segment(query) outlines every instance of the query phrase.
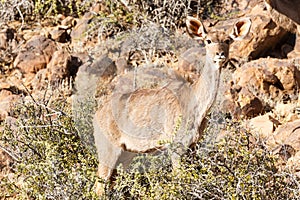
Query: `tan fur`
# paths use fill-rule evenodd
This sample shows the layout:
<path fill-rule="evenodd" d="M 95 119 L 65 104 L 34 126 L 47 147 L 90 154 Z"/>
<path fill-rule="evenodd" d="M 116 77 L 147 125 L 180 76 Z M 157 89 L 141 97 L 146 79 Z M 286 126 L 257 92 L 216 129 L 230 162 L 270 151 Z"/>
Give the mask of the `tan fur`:
<path fill-rule="evenodd" d="M 239 25 L 235 24 L 233 30 L 229 32 L 210 30 L 207 32 L 200 21 L 192 17 L 188 17 L 187 22 L 187 29 L 190 35 L 196 39 L 201 39 L 205 41 L 206 45 L 206 63 L 202 71 L 200 78 L 192 85 L 182 79 L 175 79 L 165 86 L 160 88 L 152 89 L 141 89 L 127 93 L 115 92 L 97 111 L 94 118 L 94 134 L 99 160 L 98 176 L 106 180 L 110 178 L 113 170 L 121 163 L 126 168 L 137 153 L 145 153 L 167 148 L 169 143 L 174 143 L 186 148 L 198 141 L 202 134 L 205 124 L 205 118 L 215 99 L 219 82 L 221 69 L 228 59 L 229 45 L 233 39 L 241 39 L 249 32 L 251 21 L 247 19 L 240 20 Z M 98 184 L 96 190 L 99 195 L 104 192 Z M 178 159 L 175 155 L 172 161 L 176 166 Z"/>

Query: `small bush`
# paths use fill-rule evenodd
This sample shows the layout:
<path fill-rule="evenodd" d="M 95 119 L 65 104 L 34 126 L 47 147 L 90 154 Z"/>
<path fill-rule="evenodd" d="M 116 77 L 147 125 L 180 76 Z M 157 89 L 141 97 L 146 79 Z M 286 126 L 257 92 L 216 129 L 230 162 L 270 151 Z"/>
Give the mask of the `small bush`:
<path fill-rule="evenodd" d="M 258 141 L 253 142 L 251 135 L 237 125 L 230 123 L 227 128 L 230 134 L 217 143 L 206 142 L 210 135 L 206 137 L 192 149 L 182 156 L 180 169 L 173 169 L 170 158 L 166 152 L 155 155 L 143 155 L 136 157 L 128 170 L 123 170 L 120 165 L 114 184 L 108 187 L 104 198 L 109 199 L 296 199 L 300 196 L 299 179 L 287 171 L 278 171 L 276 166 L 277 158 L 265 149 L 263 144 Z M 69 112 L 71 108 L 66 104 L 58 101 L 51 105 L 35 103 L 23 104 L 15 109 L 14 115 L 19 116 L 17 126 L 7 127 L 0 135 L 0 140 L 4 142 L 6 147 L 12 151 L 16 160 L 13 167 L 15 179 L 6 177 L 1 180 L 1 196 L 14 197 L 21 199 L 98 199 L 93 190 L 96 177 L 97 160 L 94 154 L 82 142 Z"/>
<path fill-rule="evenodd" d="M 0 3 L 0 10 L 1 18 L 0 22 L 8 22 L 14 20 L 20 20 L 25 21 L 43 19 L 47 17 L 54 16 L 58 14 L 71 15 L 78 17 L 88 11 L 91 6 L 93 2 L 92 0 L 62 0 L 64 1 L 58 0 L 1 0 Z"/>
<path fill-rule="evenodd" d="M 18 19 L 23 19 L 24 21 L 24 16 L 28 14 L 30 15 L 33 8 L 33 5 L 31 1 L 27 0 L 20 0 L 22 1 L 16 0 L 1 0 L 0 3 L 0 13 L 1 17 L 0 21 L 1 23 L 6 22 L 12 21 Z"/>
<path fill-rule="evenodd" d="M 97 199 L 93 189 L 96 178 L 97 159 L 82 143 L 80 138 L 76 130 L 71 116 L 69 112 L 71 108 L 65 107 L 66 104 L 47 106 L 43 104 L 32 103 L 20 105 L 15 111 L 15 115 L 18 116 L 18 122 L 14 128 L 7 127 L 0 135 L 0 140 L 5 142 L 7 147 L 12 150 L 18 159 L 13 167 L 16 175 L 23 177 L 23 184 L 7 179 L 1 180 L 1 187 L 6 189 L 3 196 L 17 196 L 22 199 L 28 198 L 41 199 Z"/>
<path fill-rule="evenodd" d="M 231 129 L 230 134 L 221 141 L 211 146 L 207 146 L 200 143 L 192 150 L 186 153 L 181 160 L 181 168 L 176 170 L 172 170 L 170 160 L 162 159 L 164 157 L 151 156 L 143 157 L 143 163 L 139 162 L 132 167 L 130 171 L 124 171 L 121 167 L 118 171 L 118 175 L 116 178 L 116 184 L 113 188 L 113 190 L 108 192 L 108 199 L 298 199 L 300 194 L 299 185 L 299 179 L 289 172 L 279 172 L 276 167 L 276 161 L 278 160 L 259 144 L 251 144 L 250 140 L 250 136 L 247 132 L 240 130 L 235 126 L 235 130 Z M 145 162 L 146 158 L 150 162 Z"/>
<path fill-rule="evenodd" d="M 102 8 L 95 18 L 90 30 L 89 34 L 94 33 L 100 34 L 100 37 L 110 37 L 114 36 L 118 33 L 136 28 L 142 28 L 146 26 L 150 26 L 154 24 L 158 24 L 162 27 L 169 30 L 175 30 L 185 26 L 185 19 L 187 15 L 195 15 L 200 16 L 203 18 L 207 18 L 217 11 L 218 7 L 221 3 L 221 1 L 201 0 L 173 0 L 169 1 L 161 0 L 153 0 L 141 1 L 139 0 L 127 1 L 109 0 L 102 3 Z M 128 2 L 127 4 L 123 2 Z"/>
<path fill-rule="evenodd" d="M 94 1 L 88 0 L 63 0 L 65 1 L 57 0 L 33 0 L 34 8 L 34 14 L 35 14 L 40 17 L 41 16 L 48 16 L 60 14 L 68 15 L 72 15 L 77 17 L 80 16 L 90 8 L 93 2 Z"/>

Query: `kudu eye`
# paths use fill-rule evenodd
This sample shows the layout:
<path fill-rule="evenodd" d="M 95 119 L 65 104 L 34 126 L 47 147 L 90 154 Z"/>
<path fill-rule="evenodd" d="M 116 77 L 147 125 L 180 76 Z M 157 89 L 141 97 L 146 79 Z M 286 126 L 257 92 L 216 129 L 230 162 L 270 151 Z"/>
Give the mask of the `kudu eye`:
<path fill-rule="evenodd" d="M 211 40 L 207 39 L 206 38 L 206 43 L 209 44 L 213 43 L 212 42 Z"/>
<path fill-rule="evenodd" d="M 226 39 L 224 42 L 229 45 L 231 42 L 231 40 L 230 39 Z"/>

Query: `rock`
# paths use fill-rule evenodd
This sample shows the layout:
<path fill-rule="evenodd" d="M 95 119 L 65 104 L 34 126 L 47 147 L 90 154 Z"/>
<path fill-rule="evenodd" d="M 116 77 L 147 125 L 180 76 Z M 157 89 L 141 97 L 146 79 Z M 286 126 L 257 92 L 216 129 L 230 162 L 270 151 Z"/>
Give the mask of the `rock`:
<path fill-rule="evenodd" d="M 295 149 L 295 150 L 297 153 L 300 149 L 300 120 L 296 120 L 296 121 L 286 123 L 278 127 L 272 136 L 267 141 L 267 145 L 268 145 L 270 149 L 276 149 L 276 152 L 280 150 L 280 148 L 284 145 L 288 145 Z"/>
<path fill-rule="evenodd" d="M 26 73 L 28 74 L 23 74 L 22 82 L 21 84 L 23 85 L 22 89 L 24 89 L 24 85 L 27 89 L 32 89 L 32 82 L 34 79 L 36 75 L 35 73 Z"/>
<path fill-rule="evenodd" d="M 296 120 L 296 121 L 286 123 L 286 124 L 281 125 L 267 141 L 266 140 L 267 147 L 281 158 L 284 165 L 295 172 L 299 171 L 300 167 L 300 120 Z"/>
<path fill-rule="evenodd" d="M 47 65 L 50 61 L 52 57 L 52 54 L 56 51 L 56 47 L 55 42 L 43 36 L 34 36 L 33 38 L 28 41 L 17 56 L 14 62 L 14 67 L 18 68 L 24 73 L 35 73 L 44 68 L 46 68 Z"/>
<path fill-rule="evenodd" d="M 300 151 L 299 151 L 297 152 L 296 152 L 294 156 L 291 157 L 287 160 L 286 165 L 289 169 L 297 175 L 297 177 L 300 177 Z M 288 154 L 290 154 L 289 152 Z"/>
<path fill-rule="evenodd" d="M 246 88 L 242 88 L 242 89 L 239 93 L 239 97 L 237 100 L 238 104 L 241 109 L 241 115 L 248 118 L 250 117 L 254 117 L 262 113 L 263 109 L 263 104 L 261 100 L 254 95 Z"/>
<path fill-rule="evenodd" d="M 11 110 L 12 109 L 15 102 L 20 99 L 20 96 L 18 95 L 13 94 L 12 92 L 8 90 L 3 90 L 3 88 L 0 92 L 0 121 L 1 121 L 5 120 Z"/>
<path fill-rule="evenodd" d="M 231 11 L 231 12 L 234 11 L 240 11 L 238 12 L 242 11 L 244 12 L 249 9 L 250 9 L 259 2 L 257 1 L 259 0 L 251 0 L 253 1 L 245 0 L 241 0 L 239 1 L 227 1 L 223 3 L 222 7 L 224 7 L 223 10 L 224 8 L 226 12 Z"/>
<path fill-rule="evenodd" d="M 23 76 L 22 72 L 19 71 L 21 70 L 16 69 L 12 71 L 11 71 L 9 75 L 4 76 L 0 76 L 0 90 L 2 89 L 11 90 L 9 91 L 15 91 L 19 90 L 20 91 L 24 89 L 24 84 L 22 80 Z M 16 88 L 14 89 L 12 90 L 12 88 Z"/>
<path fill-rule="evenodd" d="M 5 50 L 9 47 L 10 43 L 14 41 L 16 33 L 17 32 L 13 29 L 9 27 L 7 27 L 3 29 L 0 32 L 0 48 L 1 50 Z"/>
<path fill-rule="evenodd" d="M 233 108 L 231 103 L 231 113 L 233 113 L 237 110 L 241 110 L 241 114 L 250 117 L 251 115 L 255 116 L 263 112 L 263 105 L 269 104 L 267 106 L 274 109 L 276 102 L 294 100 L 298 98 L 295 94 L 295 89 L 299 87 L 300 80 L 299 75 L 300 73 L 295 65 L 295 61 L 285 59 L 283 60 L 271 58 L 263 58 L 246 63 L 236 70 L 233 75 L 229 87 L 231 89 L 226 92 L 226 97 L 239 108 Z"/>
<path fill-rule="evenodd" d="M 15 29 L 5 25 L 2 25 L 0 32 L 0 63 L 4 64 L 2 66 L 2 67 L 7 64 L 8 65 L 13 62 L 14 57 L 16 56 L 15 53 L 18 47 L 18 38 Z"/>
<path fill-rule="evenodd" d="M 127 59 L 124 57 L 119 57 L 121 58 L 117 58 L 115 62 L 116 67 L 117 69 L 117 73 L 118 75 L 123 74 L 129 69 L 127 68 L 129 68 Z"/>
<path fill-rule="evenodd" d="M 242 60 L 246 61 L 259 58 L 268 55 L 269 51 L 275 49 L 276 45 L 285 39 L 288 34 L 288 32 L 274 23 L 271 18 L 268 11 L 265 9 L 265 5 L 261 2 L 240 17 L 248 17 L 252 20 L 252 25 L 251 30 L 247 37 L 241 41 L 236 42 L 231 45 L 230 54 L 233 59 L 241 61 Z M 222 26 L 227 27 L 236 21 L 236 19 L 232 20 L 227 20 L 218 26 L 224 27 Z"/>
<path fill-rule="evenodd" d="M 86 63 L 91 62 L 92 58 L 91 57 L 88 53 L 89 52 L 85 51 L 83 52 L 76 52 L 72 53 L 73 58 L 74 57 L 78 57 L 77 58 L 83 62 L 81 63 Z"/>
<path fill-rule="evenodd" d="M 275 22 L 280 26 L 289 31 L 295 33 L 297 28 L 297 24 L 300 24 L 300 18 L 299 11 L 300 7 L 297 1 L 297 0 L 293 2 L 294 1 L 287 0 L 289 1 L 273 0 L 264 0 L 266 4 L 266 7 L 270 14 L 270 15 L 274 21 Z"/>
<path fill-rule="evenodd" d="M 80 60 L 76 57 L 74 57 L 67 52 L 67 51 L 63 49 L 55 52 L 54 53 L 52 58 L 50 62 L 47 66 L 48 75 L 48 79 L 52 82 L 56 82 L 71 76 L 75 76 L 77 72 L 80 65 L 82 64 Z"/>
<path fill-rule="evenodd" d="M 234 82 L 241 87 L 248 87 L 248 88 L 252 87 L 251 91 L 257 91 L 257 93 L 264 93 L 269 94 L 274 98 L 283 94 L 281 91 L 288 92 L 293 92 L 293 90 L 298 84 L 295 78 L 295 74 L 300 74 L 292 60 L 286 60 L 266 58 L 262 58 L 245 64 L 240 68 L 235 71 L 233 76 L 234 77 Z"/>
<path fill-rule="evenodd" d="M 67 31 L 66 29 L 55 29 L 51 31 L 50 30 L 50 34 L 49 32 L 51 39 L 52 39 L 57 42 L 65 43 L 69 41 L 70 41 L 70 36 Z"/>
<path fill-rule="evenodd" d="M 232 86 L 230 90 L 225 92 L 225 97 L 228 98 L 224 100 L 223 109 L 225 112 L 229 112 L 235 118 L 239 119 L 244 117 L 249 118 L 257 116 L 263 112 L 263 107 L 264 109 L 263 103 L 259 98 L 252 94 L 252 92 L 247 88 L 246 87 Z"/>
<path fill-rule="evenodd" d="M 92 73 L 100 75 L 101 77 L 112 76 L 116 74 L 116 67 L 115 62 L 108 57 L 104 55 L 105 56 L 102 56 L 93 62 L 93 63 L 90 68 Z"/>
<path fill-rule="evenodd" d="M 265 0 L 266 6 L 272 18 L 277 25 L 282 27 L 286 30 L 292 33 L 295 33 L 296 35 L 294 50 L 289 53 L 288 52 L 288 57 L 291 58 L 295 58 L 299 57 L 300 53 L 300 16 L 299 11 L 300 7 L 298 1 L 296 0 L 287 0 L 283 1 L 279 0 Z"/>
<path fill-rule="evenodd" d="M 283 118 L 287 121 L 293 120 L 293 121 L 298 117 L 296 113 L 295 115 L 296 105 L 289 103 L 277 102 L 275 108 L 274 106 L 274 111 L 273 111 L 278 117 Z"/>
<path fill-rule="evenodd" d="M 70 28 L 75 26 L 76 24 L 76 19 L 75 21 L 74 17 L 70 16 L 68 16 L 61 21 L 61 25 L 64 26 L 70 27 Z"/>
<path fill-rule="evenodd" d="M 264 115 L 258 116 L 251 119 L 246 122 L 246 127 L 250 129 L 252 134 L 258 136 L 255 138 L 259 138 L 264 140 L 269 138 L 273 133 L 275 130 L 281 123 L 270 115 L 271 114 L 266 114 Z"/>
<path fill-rule="evenodd" d="M 32 88 L 34 91 L 37 90 L 41 90 L 46 88 L 48 84 L 48 72 L 46 68 L 40 70 L 35 74 L 34 78 L 30 84 L 31 84 Z"/>
<path fill-rule="evenodd" d="M 91 61 L 85 62 L 85 64 L 79 67 L 79 69 L 75 79 L 75 85 L 76 93 L 74 96 L 75 100 L 77 98 L 81 98 L 82 96 L 97 95 L 96 93 L 105 94 L 110 90 L 111 90 L 111 81 L 116 75 L 117 70 L 114 61 L 107 56 L 108 55 L 104 55 L 93 61 Z"/>
<path fill-rule="evenodd" d="M 63 80 L 67 78 L 74 77 L 77 73 L 79 67 L 82 63 L 82 61 L 77 57 L 72 55 L 67 51 L 63 49 L 54 52 L 53 56 L 51 60 L 47 66 L 47 68 L 39 70 L 35 75 L 31 82 L 31 87 L 32 85 L 33 90 L 39 90 L 47 88 L 49 83 L 54 89 L 58 83 L 59 83 Z"/>
<path fill-rule="evenodd" d="M 71 35 L 71 40 L 72 44 L 76 46 L 77 45 L 81 46 L 86 42 L 85 35 L 89 28 L 90 24 L 91 23 L 94 16 L 92 13 L 88 12 L 82 18 L 77 21 L 76 25 L 73 29 L 70 35 Z"/>

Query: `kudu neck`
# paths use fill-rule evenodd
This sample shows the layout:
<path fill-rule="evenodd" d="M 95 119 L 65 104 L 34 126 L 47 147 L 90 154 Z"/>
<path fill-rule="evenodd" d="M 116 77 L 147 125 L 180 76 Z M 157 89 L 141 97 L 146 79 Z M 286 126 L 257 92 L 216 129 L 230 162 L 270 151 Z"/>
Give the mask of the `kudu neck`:
<path fill-rule="evenodd" d="M 207 58 L 206 63 L 202 71 L 199 79 L 193 84 L 192 88 L 192 92 L 190 98 L 190 103 L 189 108 L 192 109 L 189 113 L 195 113 L 193 117 L 194 119 L 194 126 L 199 127 L 204 117 L 206 116 L 215 100 L 217 93 L 219 85 L 220 75 L 221 71 L 221 67 L 219 67 L 218 63 L 214 63 L 211 59 Z"/>

